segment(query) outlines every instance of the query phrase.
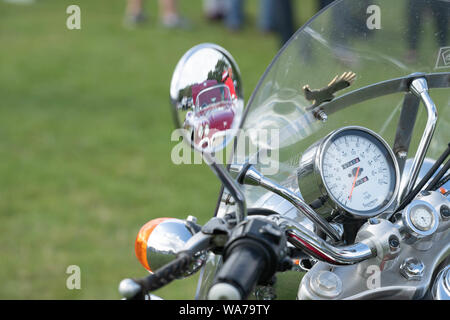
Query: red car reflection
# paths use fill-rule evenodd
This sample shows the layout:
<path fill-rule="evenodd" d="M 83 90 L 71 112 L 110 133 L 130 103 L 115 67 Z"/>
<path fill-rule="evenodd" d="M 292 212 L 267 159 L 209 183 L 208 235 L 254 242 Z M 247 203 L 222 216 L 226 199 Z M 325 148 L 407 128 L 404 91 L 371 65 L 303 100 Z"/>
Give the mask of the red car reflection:
<path fill-rule="evenodd" d="M 188 114 L 186 119 L 188 123 L 193 129 L 193 141 L 195 145 L 203 149 L 217 145 L 223 142 L 227 130 L 231 128 L 235 117 L 235 111 L 233 107 L 233 100 L 228 86 L 224 84 L 219 84 L 214 80 L 210 80 L 209 83 L 204 83 L 197 85 L 204 88 L 196 94 L 198 89 L 194 85 L 192 88 L 194 103 L 194 111 Z"/>

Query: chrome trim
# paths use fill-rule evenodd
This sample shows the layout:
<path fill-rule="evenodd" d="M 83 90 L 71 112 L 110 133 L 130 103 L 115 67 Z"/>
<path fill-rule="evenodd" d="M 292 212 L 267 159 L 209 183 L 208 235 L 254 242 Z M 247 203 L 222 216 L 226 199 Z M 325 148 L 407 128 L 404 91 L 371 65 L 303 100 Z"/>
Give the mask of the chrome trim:
<path fill-rule="evenodd" d="M 288 241 L 296 247 L 304 250 L 317 259 L 335 265 L 345 265 L 354 264 L 376 256 L 377 252 L 366 244 L 361 242 L 352 245 L 339 247 L 330 244 L 293 220 L 285 217 L 277 216 L 270 217 L 282 228 L 285 229 L 288 237 Z"/>
<path fill-rule="evenodd" d="M 300 167 L 297 175 L 299 188 L 306 202 L 311 202 L 320 197 L 326 197 L 326 203 L 328 206 L 323 206 L 317 210 L 322 216 L 327 216 L 332 209 L 339 209 L 349 213 L 354 217 L 363 218 L 368 218 L 376 216 L 390 208 L 396 200 L 400 185 L 400 175 L 397 160 L 391 148 L 381 136 L 369 129 L 359 126 L 346 126 L 332 132 L 325 137 L 314 144 L 305 151 L 300 161 Z M 382 144 L 388 152 L 394 165 L 395 177 L 395 186 L 391 198 L 387 204 L 375 211 L 369 215 L 342 207 L 337 199 L 329 191 L 328 187 L 324 182 L 322 170 L 322 164 L 324 152 L 333 137 L 346 130 L 360 130 L 372 136 Z"/>
<path fill-rule="evenodd" d="M 392 260 L 392 264 L 386 268 L 382 268 L 384 261 L 372 259 L 357 264 L 344 266 L 335 266 L 331 269 L 329 263 L 318 261 L 304 277 L 300 286 L 299 293 L 309 290 L 309 278 L 311 273 L 321 270 L 330 270 L 335 273 L 342 279 L 344 287 L 341 298 L 348 299 L 423 299 L 431 288 L 433 283 L 433 272 L 438 269 L 440 265 L 447 266 L 450 253 L 450 232 L 446 230 L 439 231 L 438 229 L 437 233 L 430 238 L 433 244 L 429 249 L 424 251 L 415 245 L 410 245 L 402 240 L 400 254 Z M 405 260 L 410 257 L 414 257 L 420 260 L 424 264 L 425 268 L 421 279 L 413 281 L 406 281 L 405 276 L 401 274 L 400 267 Z M 380 266 L 380 286 L 370 287 L 368 285 L 369 276 L 373 273 L 373 266 Z M 372 236 L 371 239 L 377 239 Z"/>
<path fill-rule="evenodd" d="M 331 225 L 323 218 L 319 215 L 305 202 L 296 194 L 290 190 L 265 177 L 252 166 L 249 166 L 246 172 L 242 182 L 247 185 L 260 186 L 280 196 L 291 203 L 302 213 L 306 216 L 320 229 L 324 232 L 332 239 L 335 241 L 340 241 L 340 232 Z"/>
<path fill-rule="evenodd" d="M 193 254 L 205 249 L 209 243 L 210 238 L 200 232 L 194 235 L 185 220 L 172 218 L 163 221 L 156 226 L 147 239 L 146 257 L 148 265 L 153 273 L 154 272 L 165 265 L 174 260 L 179 252 L 187 250 L 190 250 Z M 201 252 L 195 256 L 191 265 L 185 276 L 188 276 L 194 273 L 201 267 L 204 262 L 204 259 Z"/>
<path fill-rule="evenodd" d="M 412 94 L 421 99 L 427 111 L 427 122 L 416 152 L 412 166 L 409 171 L 408 176 L 408 184 L 401 190 L 399 199 L 403 199 L 413 188 L 419 174 L 420 169 L 432 138 L 435 130 L 438 116 L 436 107 L 428 92 L 427 80 L 424 78 L 419 78 L 414 80 L 413 80 L 410 86 L 410 90 Z"/>
<path fill-rule="evenodd" d="M 418 239 L 421 238 L 432 235 L 437 229 L 439 225 L 439 215 L 435 208 L 428 202 L 421 200 L 416 199 L 411 202 L 405 209 L 402 213 L 402 222 L 403 226 L 407 229 L 408 233 Z M 416 207 L 421 207 L 419 206 L 426 207 L 429 209 L 433 216 L 433 224 L 429 230 L 421 230 L 414 225 L 411 218 L 411 210 Z"/>
<path fill-rule="evenodd" d="M 140 292 L 141 288 L 141 286 L 137 283 L 131 279 L 127 278 L 127 279 L 122 280 L 119 285 L 118 292 L 119 290 L 120 295 L 126 299 L 130 299 L 134 297 Z"/>
<path fill-rule="evenodd" d="M 450 300 L 450 265 L 448 265 L 441 270 L 440 270 L 436 277 L 436 278 L 431 291 L 432 292 L 432 296 L 434 300 Z"/>

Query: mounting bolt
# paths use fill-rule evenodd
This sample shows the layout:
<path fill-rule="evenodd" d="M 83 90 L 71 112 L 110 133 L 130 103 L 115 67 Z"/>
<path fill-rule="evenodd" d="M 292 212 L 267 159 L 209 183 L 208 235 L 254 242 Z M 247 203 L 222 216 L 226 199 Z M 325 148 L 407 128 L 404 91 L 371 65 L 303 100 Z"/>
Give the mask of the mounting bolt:
<path fill-rule="evenodd" d="M 411 257 L 404 260 L 400 267 L 400 273 L 408 280 L 416 280 L 420 281 L 422 278 L 424 273 L 425 267 L 425 266 L 422 261 L 417 258 L 413 257 Z"/>
<path fill-rule="evenodd" d="M 317 119 L 323 121 L 321 122 L 326 122 L 328 118 L 326 113 L 322 110 L 320 110 L 316 113 L 316 117 Z"/>
<path fill-rule="evenodd" d="M 323 270 L 313 274 L 310 279 L 310 285 L 313 292 L 320 296 L 327 298 L 336 298 L 342 291 L 342 281 L 339 276 L 332 272 Z"/>
<path fill-rule="evenodd" d="M 185 219 L 188 221 L 193 223 L 197 223 L 197 218 L 194 216 L 190 215 Z"/>
<path fill-rule="evenodd" d="M 397 157 L 401 159 L 405 159 L 407 156 L 407 152 L 404 150 L 399 150 L 397 153 Z"/>
<path fill-rule="evenodd" d="M 440 207 L 440 211 L 441 217 L 445 220 L 446 220 L 450 219 L 450 208 L 446 205 L 445 204 Z"/>
<path fill-rule="evenodd" d="M 400 245 L 400 241 L 397 236 L 393 235 L 389 237 L 389 245 L 391 250 L 396 250 Z"/>

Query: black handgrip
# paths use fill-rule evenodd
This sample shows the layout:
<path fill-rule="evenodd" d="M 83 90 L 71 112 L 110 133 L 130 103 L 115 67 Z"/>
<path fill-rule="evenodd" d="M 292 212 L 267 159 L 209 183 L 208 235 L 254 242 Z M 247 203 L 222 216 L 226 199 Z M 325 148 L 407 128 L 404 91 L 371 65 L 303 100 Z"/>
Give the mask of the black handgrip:
<path fill-rule="evenodd" d="M 144 278 L 140 279 L 133 279 L 134 282 L 140 286 L 140 290 L 132 297 L 127 298 L 131 300 L 135 299 L 139 300 L 143 298 L 147 292 L 156 290 L 166 285 L 176 279 L 184 275 L 186 271 L 188 271 L 191 265 L 193 257 L 189 253 L 185 252 L 182 252 L 177 255 L 177 258 L 166 265 L 157 270 L 152 274 Z"/>
<path fill-rule="evenodd" d="M 228 255 L 225 262 L 217 276 L 216 284 L 225 283 L 234 287 L 240 294 L 240 299 L 246 299 L 252 290 L 259 281 L 263 273 L 266 269 L 267 264 L 270 257 L 266 249 L 252 239 L 246 239 L 228 250 Z M 213 294 L 215 299 L 227 299 L 231 298 L 224 292 L 222 295 L 214 292 L 212 287 L 209 294 Z"/>
<path fill-rule="evenodd" d="M 279 269 L 286 254 L 286 238 L 283 230 L 271 220 L 264 217 L 255 217 L 246 220 L 237 225 L 234 229 L 223 251 L 223 259 L 224 263 L 217 275 L 214 284 L 209 291 L 208 299 L 246 299 L 256 284 L 266 285 L 271 282 L 276 271 Z"/>

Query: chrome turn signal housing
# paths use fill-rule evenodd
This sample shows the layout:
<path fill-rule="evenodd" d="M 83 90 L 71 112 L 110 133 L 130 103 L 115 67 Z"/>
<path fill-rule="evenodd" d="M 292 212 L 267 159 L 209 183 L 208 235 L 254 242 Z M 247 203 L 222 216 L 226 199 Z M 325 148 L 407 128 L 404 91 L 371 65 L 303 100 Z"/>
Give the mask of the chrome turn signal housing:
<path fill-rule="evenodd" d="M 140 230 L 135 241 L 135 249 L 136 257 L 147 271 L 153 272 L 175 259 L 177 253 L 184 249 L 186 242 L 194 235 L 185 220 L 170 218 L 159 218 L 148 221 Z M 192 271 L 196 270 L 203 263 L 199 262 L 192 266 Z"/>

